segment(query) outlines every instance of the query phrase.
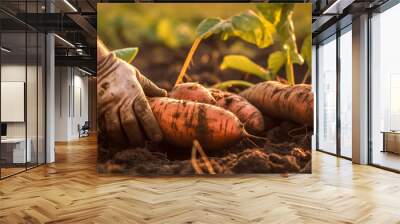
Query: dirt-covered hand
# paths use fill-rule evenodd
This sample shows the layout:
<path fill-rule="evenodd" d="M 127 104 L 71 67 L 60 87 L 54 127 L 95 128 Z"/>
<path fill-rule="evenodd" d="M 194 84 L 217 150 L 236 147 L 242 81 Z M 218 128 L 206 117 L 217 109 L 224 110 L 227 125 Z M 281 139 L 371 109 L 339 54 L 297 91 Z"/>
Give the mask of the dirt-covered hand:
<path fill-rule="evenodd" d="M 143 75 L 133 66 L 118 58 L 113 54 L 107 51 L 105 47 L 98 43 L 97 85 L 98 97 L 99 128 L 102 134 L 112 145 L 121 147 L 132 146 L 139 146 L 143 145 L 145 138 L 154 141 L 160 141 L 162 138 L 162 133 L 149 105 L 146 97 L 165 96 L 167 95 L 166 91 L 158 87 Z"/>

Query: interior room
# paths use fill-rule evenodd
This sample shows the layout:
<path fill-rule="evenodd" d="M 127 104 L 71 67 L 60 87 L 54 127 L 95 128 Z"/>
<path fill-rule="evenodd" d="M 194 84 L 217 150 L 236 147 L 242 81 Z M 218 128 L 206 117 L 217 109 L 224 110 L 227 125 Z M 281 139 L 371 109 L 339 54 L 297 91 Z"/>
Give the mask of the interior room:
<path fill-rule="evenodd" d="M 313 126 L 310 173 L 287 172 L 263 174 L 258 173 L 220 176 L 214 174 L 177 176 L 166 175 L 148 176 L 130 176 L 119 172 L 122 163 L 105 163 L 110 172 L 100 172 L 98 164 L 98 137 L 107 126 L 98 122 L 98 96 L 107 85 L 100 85 L 98 66 L 98 38 L 108 35 L 117 38 L 115 42 L 105 42 L 110 46 L 117 46 L 121 43 L 135 47 L 130 41 L 138 36 L 137 32 L 144 32 L 144 26 L 129 30 L 117 29 L 117 33 L 98 33 L 100 26 L 126 27 L 137 21 L 116 19 L 109 23 L 98 22 L 98 4 L 111 3 L 153 4 L 167 1 L 69 0 L 1 0 L 0 5 L 0 115 L 1 133 L 0 156 L 0 223 L 267 223 L 400 223 L 400 169 L 400 103 L 397 96 L 400 92 L 400 72 L 397 54 L 400 50 L 400 31 L 396 28 L 400 18 L 400 3 L 396 0 L 297 0 L 293 2 L 312 5 L 311 50 L 310 76 L 313 100 Z M 140 66 L 147 78 L 161 88 L 165 88 L 165 83 L 155 80 L 142 58 L 146 54 L 162 65 L 164 57 L 177 62 L 176 71 L 172 72 L 166 66 L 154 68 L 160 73 L 165 72 L 172 81 L 186 61 L 185 55 L 192 51 L 195 35 L 187 35 L 197 27 L 184 26 L 173 30 L 175 23 L 165 22 L 163 28 L 189 39 L 188 44 L 176 47 L 177 41 L 168 42 L 170 48 L 184 55 L 176 58 L 155 47 L 149 52 L 136 51 L 128 66 Z M 213 68 L 213 60 L 217 60 L 213 51 L 227 48 L 216 45 L 209 48 L 210 53 L 186 64 L 189 71 L 202 62 L 217 71 L 221 71 L 220 61 Z M 265 53 L 256 68 L 270 75 Z M 249 47 L 240 43 L 234 49 L 251 57 Z M 144 146 L 128 148 L 133 151 L 155 146 L 147 139 Z M 155 32 L 148 32 L 145 47 L 155 40 Z M 197 149 L 199 158 L 213 162 L 213 158 Z M 260 148 L 258 139 L 246 142 L 253 148 Z M 192 150 L 186 154 L 192 157 L 191 169 L 197 169 Z M 127 161 L 132 155 L 120 153 L 119 161 Z M 156 159 L 166 157 L 162 152 L 152 152 Z M 297 40 L 297 51 L 302 52 L 302 41 Z M 282 78 L 275 80 L 286 85 L 289 79 Z M 260 161 L 250 161 L 248 167 L 259 165 Z M 247 73 L 237 77 L 252 81 Z M 272 142 L 261 148 L 276 147 L 277 143 Z M 298 64 L 293 70 L 306 73 Z M 283 68 L 276 73 L 287 73 L 290 69 Z M 232 1 L 251 5 L 253 1 Z M 286 1 L 261 1 L 267 4 Z M 114 50 L 113 57 L 122 59 Z M 130 130 L 123 130 L 125 138 Z M 141 163 L 149 162 L 143 157 Z M 278 27 L 279 21 L 272 25 Z"/>
<path fill-rule="evenodd" d="M 363 62 L 367 65 L 368 81 L 360 88 L 366 88 L 363 94 L 367 96 L 365 100 L 367 113 L 364 114 L 367 123 L 365 137 L 371 144 L 367 146 L 368 152 L 364 157 L 368 164 L 393 171 L 399 171 L 400 157 L 397 151 L 398 145 L 397 136 L 398 132 L 397 115 L 398 103 L 393 97 L 396 93 L 398 85 L 396 75 L 396 68 L 393 55 L 397 45 L 390 45 L 398 35 L 391 27 L 395 22 L 398 16 L 399 5 L 388 7 L 389 2 L 369 12 L 367 36 L 368 40 L 365 44 L 367 59 Z M 317 113 L 318 137 L 316 141 L 317 150 L 355 161 L 352 157 L 355 153 L 352 144 L 352 139 L 354 115 L 351 108 L 356 105 L 352 100 L 356 99 L 353 88 L 356 86 L 351 82 L 360 82 L 364 80 L 354 78 L 354 65 L 355 55 L 352 51 L 355 41 L 352 23 L 349 16 L 340 19 L 340 26 L 335 30 L 326 29 L 314 40 L 317 66 L 316 71 L 318 89 L 321 88 L 325 91 L 317 91 L 318 97 Z"/>
<path fill-rule="evenodd" d="M 89 60 L 90 47 L 81 34 L 81 28 L 62 28 L 55 25 L 43 24 L 44 19 L 39 16 L 51 11 L 55 13 L 61 10 L 74 10 L 64 3 L 40 1 L 2 1 L 0 15 L 3 22 L 1 29 L 1 97 L 1 131 L 2 135 L 0 176 L 2 179 L 25 171 L 38 166 L 54 161 L 54 150 L 46 150 L 56 142 L 65 142 L 87 136 L 90 130 L 89 113 L 89 82 L 95 82 L 93 67 L 84 62 L 73 63 L 66 57 L 84 57 Z M 48 80 L 50 72 L 57 73 L 53 81 L 52 103 L 48 98 L 49 90 Z M 46 128 L 49 122 L 53 123 L 55 131 L 51 138 L 50 145 Z M 76 42 L 79 48 L 61 36 L 65 35 L 73 37 L 72 41 Z M 60 35 L 55 33 L 52 38 L 50 47 L 47 33 L 57 31 Z M 90 10 L 94 10 L 85 2 L 83 6 Z M 46 113 L 54 114 L 54 120 L 45 120 L 52 116 Z M 93 98 L 95 89 L 93 87 L 90 94 Z M 68 33 L 60 33 L 66 29 Z M 46 108 L 51 108 L 51 113 Z M 94 107 L 93 101 L 91 111 Z"/>
<path fill-rule="evenodd" d="M 1 156 L 1 177 L 6 177 L 32 168 L 45 163 L 45 105 L 44 101 L 45 97 L 45 76 L 44 72 L 45 60 L 45 35 L 31 27 L 27 27 L 21 24 L 15 24 L 14 30 L 2 29 L 1 38 L 2 49 L 1 54 L 1 129 L 2 133 Z M 1 16 L 4 20 L 10 19 L 7 14 L 2 13 Z"/>
<path fill-rule="evenodd" d="M 371 22 L 371 50 L 373 53 L 371 59 L 371 136 L 372 146 L 371 163 L 392 169 L 399 170 L 400 164 L 398 132 L 400 127 L 399 114 L 399 103 L 395 96 L 399 93 L 399 69 L 395 65 L 394 52 L 399 49 L 396 44 L 389 46 L 389 43 L 393 43 L 400 34 L 392 30 L 390 25 L 394 25 L 394 21 L 400 18 L 399 10 L 400 10 L 399 4 L 382 13 L 373 15 Z"/>

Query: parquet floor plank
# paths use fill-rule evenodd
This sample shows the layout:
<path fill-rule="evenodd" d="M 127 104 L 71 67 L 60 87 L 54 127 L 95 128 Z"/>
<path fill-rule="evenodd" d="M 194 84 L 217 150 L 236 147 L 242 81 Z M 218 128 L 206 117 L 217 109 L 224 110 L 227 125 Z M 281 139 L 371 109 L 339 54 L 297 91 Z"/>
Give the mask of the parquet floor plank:
<path fill-rule="evenodd" d="M 355 165 L 348 161 L 318 152 L 313 153 L 313 174 L 290 175 L 286 177 L 279 175 L 243 175 L 235 177 L 133 177 L 111 174 L 97 174 L 96 169 L 96 138 L 90 137 L 66 144 L 57 144 L 56 151 L 57 162 L 31 170 L 13 177 L 0 181 L 0 223 L 127 223 L 307 223 L 400 223 L 400 175 L 368 166 Z"/>

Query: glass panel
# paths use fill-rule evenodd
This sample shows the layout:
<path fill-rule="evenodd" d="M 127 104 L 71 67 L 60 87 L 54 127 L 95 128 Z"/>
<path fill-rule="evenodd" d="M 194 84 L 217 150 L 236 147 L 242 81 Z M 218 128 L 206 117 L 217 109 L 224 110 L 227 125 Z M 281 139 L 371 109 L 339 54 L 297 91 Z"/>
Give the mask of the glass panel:
<path fill-rule="evenodd" d="M 332 153 L 336 153 L 336 40 L 334 36 L 331 41 L 319 46 L 318 51 L 318 105 L 319 109 L 318 110 L 318 149 Z"/>
<path fill-rule="evenodd" d="M 340 77 L 340 110 L 341 132 L 341 145 L 340 147 L 341 151 L 341 155 L 347 157 L 352 158 L 352 34 L 351 30 L 341 35 L 340 40 L 340 70 L 341 68 Z"/>
<path fill-rule="evenodd" d="M 2 55 L 1 68 L 1 119 L 4 130 L 2 134 L 1 146 L 2 166 L 2 177 L 8 176 L 21 171 L 25 170 L 26 161 L 30 161 L 31 153 L 28 143 L 28 150 L 26 150 L 26 130 L 25 107 L 26 76 L 27 72 L 26 61 L 26 32 L 20 33 L 1 33 L 1 42 L 3 49 L 8 49 L 0 51 Z"/>
<path fill-rule="evenodd" d="M 37 108 L 38 95 L 37 93 L 38 89 L 37 85 L 38 75 L 38 69 L 37 65 L 38 61 L 38 53 L 37 44 L 38 38 L 36 32 L 27 33 L 28 42 L 28 49 L 27 78 L 27 95 L 26 93 L 27 99 L 26 98 L 27 108 L 27 135 L 28 151 L 30 147 L 30 160 L 28 160 L 28 168 L 32 167 L 37 165 L 38 156 L 37 152 L 38 148 L 37 138 L 38 126 L 38 121 L 37 117 L 38 113 Z"/>
<path fill-rule="evenodd" d="M 0 174 L 1 178 L 24 170 L 28 167 L 32 167 L 45 162 L 45 81 L 44 67 L 45 63 L 45 35 L 31 29 L 23 23 L 1 12 L 0 13 L 0 43 L 2 48 L 0 61 L 1 69 L 1 91 L 2 95 L 1 100 L 2 142 L 0 146 Z M 45 10 L 45 0 L 39 1 L 0 1 L 0 7 L 11 14 L 24 20 L 26 18 L 24 13 L 43 13 Z M 31 17 L 34 19 L 38 17 Z"/>
<path fill-rule="evenodd" d="M 38 165 L 38 140 L 37 136 L 38 130 L 38 61 L 38 33 L 34 30 L 29 30 L 28 28 L 27 33 L 27 76 L 26 85 L 27 91 L 26 95 L 27 99 L 26 100 L 27 108 L 26 106 L 27 116 L 27 142 L 28 146 L 27 149 L 31 151 L 30 156 L 30 162 L 28 159 L 27 167 L 30 168 Z M 35 0 L 32 2 L 27 2 L 27 13 L 36 13 L 39 11 L 38 4 Z M 33 17 L 32 20 L 37 20 L 38 17 Z M 31 21 L 36 23 L 39 21 Z"/>
<path fill-rule="evenodd" d="M 400 94 L 400 70 L 398 56 L 398 52 L 400 52 L 400 46 L 398 41 L 400 38 L 400 33 L 393 27 L 397 27 L 400 16 L 400 5 L 397 5 L 392 8 L 380 14 L 375 15 L 371 20 L 372 24 L 372 69 L 371 86 L 372 90 L 371 97 L 371 119 L 372 123 L 371 127 L 372 141 L 372 163 L 393 169 L 400 170 L 400 105 L 398 97 Z"/>
<path fill-rule="evenodd" d="M 45 163 L 45 68 L 45 61 L 46 57 L 45 50 L 45 35 L 40 33 L 38 36 L 39 39 L 38 44 L 38 57 L 39 61 L 38 66 L 38 79 L 37 77 L 38 85 L 38 141 L 38 164 L 42 164 Z"/>

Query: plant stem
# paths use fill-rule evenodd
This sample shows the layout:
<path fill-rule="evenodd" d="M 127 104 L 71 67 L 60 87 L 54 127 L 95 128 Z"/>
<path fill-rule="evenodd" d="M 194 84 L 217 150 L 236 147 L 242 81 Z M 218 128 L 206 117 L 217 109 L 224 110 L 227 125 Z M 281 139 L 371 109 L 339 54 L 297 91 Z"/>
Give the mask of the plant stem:
<path fill-rule="evenodd" d="M 289 84 L 290 85 L 294 85 L 295 83 L 294 75 L 293 66 L 290 55 L 290 53 L 288 50 L 287 55 L 287 59 L 286 72 L 287 80 Z"/>
<path fill-rule="evenodd" d="M 240 80 L 229 80 L 227 81 L 223 81 L 225 82 L 218 83 L 212 86 L 213 88 L 222 89 L 220 90 L 225 90 L 230 87 L 233 86 L 239 86 L 250 87 L 254 85 L 255 84 L 246 81 Z"/>
<path fill-rule="evenodd" d="M 302 84 L 304 84 L 307 80 L 310 74 L 310 69 L 307 69 L 307 71 L 302 81 Z"/>
<path fill-rule="evenodd" d="M 185 75 L 191 60 L 192 60 L 193 56 L 201 41 L 201 38 L 196 38 L 193 43 L 191 48 L 188 54 L 182 67 L 178 77 L 175 84 L 176 85 L 182 82 L 182 80 L 184 76 Z"/>

